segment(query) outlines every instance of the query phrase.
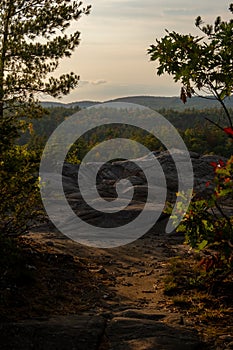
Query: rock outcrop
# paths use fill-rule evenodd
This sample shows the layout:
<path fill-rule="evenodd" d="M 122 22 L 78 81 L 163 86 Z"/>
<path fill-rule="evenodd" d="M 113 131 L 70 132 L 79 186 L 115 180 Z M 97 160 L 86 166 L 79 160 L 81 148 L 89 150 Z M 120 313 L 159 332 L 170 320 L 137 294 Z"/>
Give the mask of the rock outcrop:
<path fill-rule="evenodd" d="M 73 349 L 74 350 L 99 350 L 103 349 L 114 350 L 128 349 L 147 350 L 157 349 L 174 350 L 178 349 L 182 350 L 191 349 L 189 350 L 204 349 L 203 345 L 198 336 L 197 332 L 183 325 L 181 321 L 182 317 L 178 315 L 170 315 L 155 313 L 142 310 L 128 310 L 113 315 L 107 319 L 101 315 L 86 314 L 82 314 L 70 316 L 58 316 L 45 320 L 27 320 L 16 323 L 0 324 L 1 333 L 0 338 L 2 350 L 27 350 L 31 349 L 50 350 L 54 349 L 61 350 Z"/>
<path fill-rule="evenodd" d="M 165 151 L 160 153 L 154 152 L 138 160 L 136 165 L 133 160 L 118 161 L 111 163 L 105 163 L 101 168 L 97 175 L 96 184 L 97 189 L 100 196 L 108 200 L 112 200 L 117 197 L 117 185 L 120 180 L 122 200 L 124 200 L 124 196 L 133 191 L 133 203 L 136 204 L 147 202 L 148 185 L 150 188 L 150 193 L 152 193 L 152 199 L 156 200 L 156 195 L 160 187 L 164 185 L 156 175 L 152 169 L 150 174 L 149 185 L 145 175 L 139 167 L 140 163 L 147 168 L 155 166 L 151 159 L 155 157 L 159 162 L 165 175 L 166 181 L 165 185 L 167 189 L 167 200 L 172 201 L 176 200 L 176 194 L 178 187 L 178 179 L 176 166 L 169 152 Z M 212 185 L 206 186 L 207 182 L 211 181 L 214 176 L 214 169 L 210 162 L 218 162 L 221 158 L 224 162 L 225 158 L 214 155 L 206 155 L 202 156 L 191 151 L 190 155 L 192 163 L 194 176 L 194 192 L 199 196 L 207 196 L 213 189 Z M 70 203 L 80 208 L 82 197 L 78 184 L 78 176 L 79 166 L 65 163 L 63 167 L 63 182 L 64 190 Z M 100 165 L 97 163 L 89 163 L 85 166 L 86 172 L 84 176 L 95 177 L 96 169 Z M 176 150 L 173 150 L 179 154 L 178 160 L 181 164 L 184 160 L 183 154 Z M 91 191 L 91 187 L 87 190 Z"/>
<path fill-rule="evenodd" d="M 175 149 L 169 152 L 153 152 L 139 159 L 126 160 L 103 163 L 86 163 L 84 167 L 67 163 L 63 165 L 63 175 L 48 172 L 48 187 L 46 191 L 53 206 L 53 212 L 61 223 L 60 229 L 64 234 L 63 228 L 75 235 L 77 230 L 87 237 L 83 222 L 87 222 L 96 227 L 109 228 L 119 227 L 129 223 L 141 213 L 145 213 L 143 224 L 148 225 L 149 230 L 158 219 L 154 221 L 154 217 L 164 217 L 163 211 L 166 200 L 174 204 L 177 198 L 176 194 L 179 188 L 177 169 L 182 173 L 183 168 L 185 174 L 181 174 L 184 187 L 190 182 L 190 169 L 187 173 L 187 154 Z M 213 186 L 205 185 L 214 178 L 214 167 L 209 163 L 225 159 L 216 155 L 202 156 L 191 151 L 190 155 L 194 176 L 194 191 L 197 195 L 202 197 L 207 195 L 213 191 Z M 68 202 L 72 210 L 71 214 L 64 210 L 67 204 L 56 191 L 61 183 Z M 128 230 L 126 235 L 138 238 L 134 233 Z M 82 219 L 77 227 L 75 214 Z M 87 184 L 80 189 L 80 181 L 85 180 Z M 101 210 L 103 205 L 105 206 L 105 210 Z M 111 210 L 113 204 L 115 212 Z M 71 234 L 70 238 L 76 239 Z M 176 163 L 173 161 L 175 155 Z M 151 221 L 152 225 L 149 227 Z"/>
<path fill-rule="evenodd" d="M 168 198 L 174 198 L 178 185 L 176 166 L 169 152 L 165 151 L 160 153 L 156 152 L 150 154 L 138 160 L 136 165 L 133 160 L 118 161 L 111 163 L 106 163 L 103 165 L 98 173 L 97 180 L 97 188 L 100 195 L 104 198 L 113 198 L 117 196 L 116 187 L 116 183 L 122 179 L 126 180 L 124 192 L 127 193 L 133 186 L 135 193 L 134 200 L 139 201 L 145 201 L 147 192 L 147 179 L 138 165 L 140 163 L 147 167 L 153 166 L 151 160 L 155 157 L 159 162 L 162 168 L 166 178 L 166 185 L 168 193 Z M 217 162 L 221 159 L 225 162 L 226 158 L 214 155 L 200 155 L 194 152 L 190 152 L 194 176 L 194 191 L 200 195 L 206 196 L 212 189 L 211 185 L 207 188 L 206 183 L 214 178 L 214 169 L 210 162 Z M 72 199 L 76 198 L 77 199 L 81 198 L 78 186 L 78 175 L 79 165 L 76 165 L 65 163 L 63 167 L 63 182 L 64 190 L 68 197 Z M 86 166 L 86 173 L 89 177 L 95 174 L 95 168 L 99 166 L 99 163 L 88 163 Z M 158 182 L 159 179 L 154 176 L 150 182 L 150 186 L 154 187 L 162 185 Z M 184 160 L 183 154 L 179 153 L 179 160 L 182 164 Z M 173 153 L 180 152 L 177 150 L 173 150 Z M 153 177 L 153 171 L 151 173 Z"/>

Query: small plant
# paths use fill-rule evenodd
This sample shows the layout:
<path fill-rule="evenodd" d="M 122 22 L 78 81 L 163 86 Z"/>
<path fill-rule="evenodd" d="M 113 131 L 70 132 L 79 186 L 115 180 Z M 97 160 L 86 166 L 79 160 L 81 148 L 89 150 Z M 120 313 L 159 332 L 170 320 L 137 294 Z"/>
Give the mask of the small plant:
<path fill-rule="evenodd" d="M 174 296 L 172 300 L 173 300 L 173 304 L 176 306 L 183 307 L 183 308 L 188 307 L 190 307 L 190 302 L 187 296 L 181 295 L 177 295 L 179 296 Z"/>
<path fill-rule="evenodd" d="M 171 258 L 169 262 L 169 272 L 164 278 L 164 290 L 165 294 L 170 295 L 177 295 L 175 294 L 182 292 L 185 286 L 185 289 L 189 289 L 193 287 L 190 282 L 192 278 L 195 279 L 196 277 L 196 272 L 192 269 L 191 269 L 189 261 L 188 261 L 181 257 L 177 256 L 178 257 Z"/>

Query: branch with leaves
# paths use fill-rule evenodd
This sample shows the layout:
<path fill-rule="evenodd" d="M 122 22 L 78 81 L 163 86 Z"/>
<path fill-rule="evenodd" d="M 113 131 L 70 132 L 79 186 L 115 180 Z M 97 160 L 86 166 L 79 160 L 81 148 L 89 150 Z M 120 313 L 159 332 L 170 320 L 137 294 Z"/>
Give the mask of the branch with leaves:
<path fill-rule="evenodd" d="M 196 25 L 201 31 L 203 35 L 200 37 L 189 34 L 184 35 L 174 32 L 170 32 L 166 30 L 166 35 L 161 39 L 157 39 L 155 44 L 151 45 L 148 51 L 151 61 L 158 61 L 157 74 L 160 75 L 167 73 L 172 76 L 175 82 L 180 81 L 182 85 L 180 97 L 184 104 L 185 102 L 194 95 L 204 98 L 217 100 L 221 105 L 224 111 L 228 127 L 223 129 L 231 138 L 233 135 L 233 128 L 231 116 L 226 106 L 225 101 L 233 92 L 233 18 L 228 21 L 224 21 L 218 16 L 215 21 L 214 25 L 204 25 L 200 15 L 196 20 Z M 233 13 L 233 3 L 229 8 L 230 12 Z"/>

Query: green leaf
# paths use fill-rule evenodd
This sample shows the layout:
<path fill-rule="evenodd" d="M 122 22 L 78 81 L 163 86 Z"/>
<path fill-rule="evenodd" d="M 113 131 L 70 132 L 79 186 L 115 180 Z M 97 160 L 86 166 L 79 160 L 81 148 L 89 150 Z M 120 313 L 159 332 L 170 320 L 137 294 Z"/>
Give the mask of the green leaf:
<path fill-rule="evenodd" d="M 199 243 L 197 248 L 199 251 L 204 249 L 208 244 L 208 241 L 206 240 L 204 240 L 200 243 Z"/>

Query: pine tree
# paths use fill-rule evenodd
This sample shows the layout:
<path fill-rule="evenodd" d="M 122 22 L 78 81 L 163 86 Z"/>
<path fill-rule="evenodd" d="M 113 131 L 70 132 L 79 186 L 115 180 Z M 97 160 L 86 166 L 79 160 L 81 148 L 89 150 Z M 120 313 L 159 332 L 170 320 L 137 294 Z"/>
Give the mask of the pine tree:
<path fill-rule="evenodd" d="M 56 97 L 69 93 L 71 89 L 75 88 L 78 83 L 79 77 L 72 72 L 68 74 L 63 75 L 58 78 L 54 78 L 52 74 L 58 66 L 60 60 L 66 57 L 70 57 L 75 48 L 79 45 L 80 37 L 79 30 L 67 35 L 67 30 L 69 29 L 72 22 L 78 20 L 82 14 L 88 14 L 90 10 L 90 5 L 83 9 L 81 2 L 65 0 L 2 0 L 0 11 L 0 120 L 4 115 L 4 111 L 27 108 L 35 103 L 35 97 L 39 93 L 44 93 Z"/>
<path fill-rule="evenodd" d="M 83 7 L 82 2 L 70 0 L 1 0 L 0 13 L 0 194 L 1 198 L 0 207 L 0 235 L 15 235 L 19 234 L 27 229 L 28 222 L 34 219 L 35 208 L 39 193 L 37 172 L 38 161 L 36 152 L 29 151 L 26 146 L 16 145 L 16 139 L 26 125 L 26 120 L 41 116 L 44 112 L 38 100 L 38 96 L 42 93 L 55 97 L 66 95 L 77 86 L 79 77 L 72 72 L 56 78 L 52 75 L 62 59 L 70 57 L 80 41 L 80 32 L 76 30 L 72 32 L 71 24 L 80 19 L 83 14 L 89 14 L 91 6 Z"/>

